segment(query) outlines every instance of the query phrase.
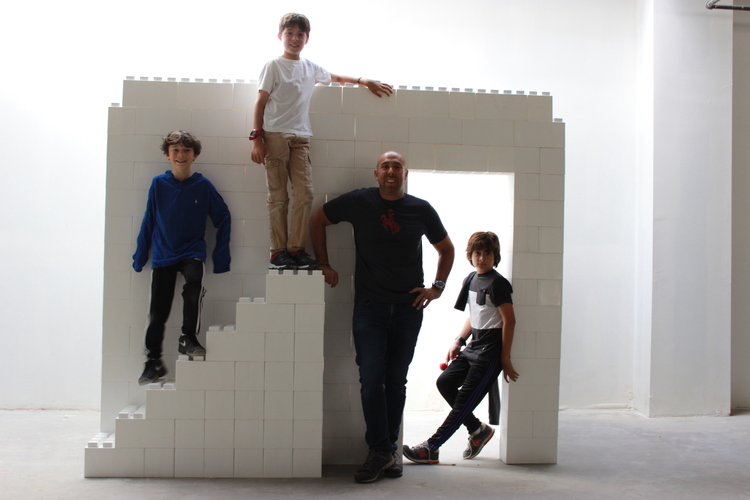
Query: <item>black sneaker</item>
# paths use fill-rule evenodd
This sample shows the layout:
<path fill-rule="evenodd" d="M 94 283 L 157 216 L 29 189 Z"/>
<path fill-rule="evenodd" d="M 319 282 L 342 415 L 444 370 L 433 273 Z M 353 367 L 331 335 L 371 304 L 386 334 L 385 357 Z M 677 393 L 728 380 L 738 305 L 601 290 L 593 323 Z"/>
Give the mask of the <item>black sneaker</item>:
<path fill-rule="evenodd" d="M 296 263 L 289 255 L 286 251 L 281 251 L 274 254 L 270 261 L 269 269 L 293 269 L 297 267 Z"/>
<path fill-rule="evenodd" d="M 397 478 L 403 476 L 403 466 L 397 455 L 394 453 L 393 455 L 394 459 L 394 463 L 383 471 L 383 476 L 391 478 Z"/>
<path fill-rule="evenodd" d="M 403 455 L 413 462 L 421 464 L 439 464 L 439 449 L 431 449 L 429 446 L 427 441 L 410 448 L 406 445 L 403 446 Z"/>
<path fill-rule="evenodd" d="M 468 439 L 468 445 L 463 454 L 463 459 L 471 459 L 477 456 L 494 435 L 495 431 L 491 426 L 481 423 L 479 431 L 476 435 L 470 435 Z"/>
<path fill-rule="evenodd" d="M 289 255 L 294 261 L 298 269 L 309 270 L 314 270 L 318 269 L 319 265 L 318 261 L 313 258 L 304 250 L 300 250 L 289 254 Z"/>
<path fill-rule="evenodd" d="M 161 359 L 149 359 L 145 364 L 144 370 L 139 380 L 139 385 L 144 385 L 162 380 L 167 373 L 167 371 L 163 364 Z"/>
<path fill-rule="evenodd" d="M 384 472 L 387 469 L 395 463 L 395 458 L 392 453 L 370 450 L 367 459 L 361 468 L 355 473 L 354 478 L 357 483 L 368 483 L 376 481 Z"/>
<path fill-rule="evenodd" d="M 179 339 L 178 349 L 179 353 L 187 355 L 191 357 L 198 356 L 205 356 L 206 352 L 205 348 L 201 345 L 195 336 L 193 336 L 182 334 Z"/>

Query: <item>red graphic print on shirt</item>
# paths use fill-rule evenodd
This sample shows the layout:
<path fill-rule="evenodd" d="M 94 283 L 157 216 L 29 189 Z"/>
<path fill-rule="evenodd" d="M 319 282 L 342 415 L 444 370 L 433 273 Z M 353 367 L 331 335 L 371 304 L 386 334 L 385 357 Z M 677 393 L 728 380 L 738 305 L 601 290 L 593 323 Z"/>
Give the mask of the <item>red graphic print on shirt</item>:
<path fill-rule="evenodd" d="M 390 231 L 392 235 L 394 235 L 399 232 L 401 228 L 395 220 L 395 213 L 393 209 L 388 209 L 388 215 L 381 215 L 381 221 L 384 228 L 385 229 Z"/>

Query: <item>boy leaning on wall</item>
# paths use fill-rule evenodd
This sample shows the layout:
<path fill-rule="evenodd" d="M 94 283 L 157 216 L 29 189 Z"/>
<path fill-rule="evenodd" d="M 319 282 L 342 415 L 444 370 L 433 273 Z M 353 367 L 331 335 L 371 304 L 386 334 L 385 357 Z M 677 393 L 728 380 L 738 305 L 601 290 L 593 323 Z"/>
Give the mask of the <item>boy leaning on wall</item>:
<path fill-rule="evenodd" d="M 162 360 L 162 342 L 173 299 L 177 274 L 182 274 L 185 280 L 182 295 L 184 303 L 182 333 L 179 339 L 178 351 L 191 357 L 205 355 L 206 351 L 197 339 L 200 327 L 200 316 L 205 289 L 203 285 L 206 255 L 205 229 L 208 216 L 217 230 L 215 248 L 212 255 L 215 274 L 230 271 L 230 253 L 229 249 L 231 218 L 228 207 L 211 182 L 200 174 L 191 170 L 191 165 L 201 152 L 201 142 L 187 131 L 171 131 L 162 143 L 161 149 L 173 168 L 153 178 L 133 260 L 134 271 L 140 272 L 148 260 L 150 249 L 152 254 L 152 276 L 148 327 L 145 336 L 145 350 L 147 358 L 139 383 L 143 385 L 163 379 L 167 372 Z"/>
<path fill-rule="evenodd" d="M 351 83 L 365 86 L 378 97 L 391 95 L 392 87 L 379 81 L 333 74 L 311 61 L 300 57 L 301 52 L 309 41 L 310 21 L 302 14 L 292 13 L 284 15 L 280 21 L 278 37 L 283 47 L 282 55 L 266 63 L 260 75 L 250 138 L 253 142 L 252 161 L 265 165 L 269 193 L 267 201 L 270 228 L 271 256 L 269 268 L 282 269 L 317 269 L 319 263 L 305 252 L 307 227 L 313 197 L 311 167 L 309 156 L 309 141 L 312 134 L 309 116 L 310 99 L 316 82 L 327 85 L 332 82 Z M 287 229 L 287 213 L 289 201 L 287 182 L 291 179 L 293 200 L 291 227 Z"/>
<path fill-rule="evenodd" d="M 473 411 L 487 393 L 502 371 L 506 382 L 517 381 L 518 375 L 511 362 L 511 350 L 516 321 L 511 295 L 513 291 L 510 282 L 494 269 L 500 263 L 500 246 L 498 236 L 492 232 L 476 232 L 470 237 L 466 251 L 467 258 L 475 269 L 464 281 L 455 308 L 463 311 L 468 303 L 469 316 L 459 334 L 451 345 L 446 356 L 446 362 L 450 363 L 438 378 L 436 384 L 441 395 L 451 405 L 451 410 L 442 424 L 428 440 L 413 447 L 403 446 L 403 455 L 413 462 L 423 464 L 439 464 L 439 449 L 463 424 L 469 432 L 467 447 L 463 453 L 463 459 L 471 459 L 477 456 L 494 435 L 494 429 L 474 416 Z"/>

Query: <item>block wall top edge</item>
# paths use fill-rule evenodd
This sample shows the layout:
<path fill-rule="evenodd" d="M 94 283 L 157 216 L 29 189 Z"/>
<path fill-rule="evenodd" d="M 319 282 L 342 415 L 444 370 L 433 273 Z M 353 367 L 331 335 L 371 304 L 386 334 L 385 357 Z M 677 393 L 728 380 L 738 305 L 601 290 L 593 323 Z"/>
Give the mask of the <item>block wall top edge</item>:
<path fill-rule="evenodd" d="M 195 83 L 228 84 L 234 83 L 257 84 L 257 79 L 233 79 L 235 80 L 224 78 L 219 79 L 217 78 L 193 78 L 179 77 L 181 78 L 173 77 L 154 77 L 142 76 L 138 77 L 130 76 L 126 76 L 123 81 L 140 81 L 163 82 Z"/>

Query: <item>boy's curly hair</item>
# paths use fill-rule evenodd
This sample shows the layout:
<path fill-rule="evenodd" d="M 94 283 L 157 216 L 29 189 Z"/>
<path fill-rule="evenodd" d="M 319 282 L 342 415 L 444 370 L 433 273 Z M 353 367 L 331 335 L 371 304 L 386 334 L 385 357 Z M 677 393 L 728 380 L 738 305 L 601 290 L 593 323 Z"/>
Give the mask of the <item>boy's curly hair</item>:
<path fill-rule="evenodd" d="M 308 19 L 305 15 L 297 13 L 288 13 L 282 17 L 279 26 L 279 33 L 282 33 L 286 28 L 294 26 L 298 27 L 301 30 L 309 37 L 310 29 L 310 23 Z"/>
<path fill-rule="evenodd" d="M 500 252 L 500 245 L 498 236 L 493 232 L 488 231 L 486 232 L 475 232 L 470 238 L 466 250 L 466 256 L 470 263 L 472 263 L 472 253 L 476 250 L 492 253 L 494 258 L 494 262 L 493 267 L 497 267 L 501 259 Z"/>
<path fill-rule="evenodd" d="M 161 147 L 162 152 L 166 155 L 168 154 L 170 145 L 181 144 L 186 147 L 192 148 L 196 157 L 201 153 L 201 142 L 189 132 L 181 130 L 177 130 L 169 133 L 163 140 Z"/>

